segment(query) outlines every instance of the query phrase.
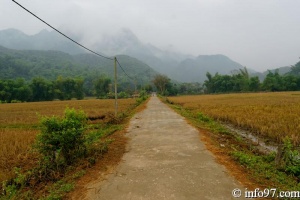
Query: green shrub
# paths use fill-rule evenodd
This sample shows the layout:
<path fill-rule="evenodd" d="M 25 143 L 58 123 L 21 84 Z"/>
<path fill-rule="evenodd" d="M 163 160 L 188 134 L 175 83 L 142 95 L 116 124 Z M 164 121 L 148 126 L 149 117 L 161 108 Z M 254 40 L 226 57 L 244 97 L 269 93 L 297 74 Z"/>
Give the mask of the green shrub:
<path fill-rule="evenodd" d="M 17 100 L 11 100 L 11 103 L 21 103 L 23 101 Z"/>
<path fill-rule="evenodd" d="M 45 117 L 41 119 L 41 123 L 42 127 L 41 132 L 37 137 L 36 144 L 35 146 L 42 155 L 43 159 L 42 163 L 48 167 L 52 167 L 54 166 L 59 167 L 69 165 L 73 163 L 77 158 L 84 156 L 86 151 L 86 147 L 84 144 L 85 140 L 84 135 L 84 131 L 86 127 L 87 118 L 86 114 L 82 111 L 76 111 L 75 109 L 71 109 L 67 108 L 63 118 L 55 117 Z"/>
<path fill-rule="evenodd" d="M 299 179 L 300 177 L 300 154 L 293 146 L 290 139 L 286 138 L 284 141 L 283 145 L 279 146 L 278 151 L 276 158 L 276 162 L 277 168 L 283 170 L 288 173 L 298 177 Z"/>
<path fill-rule="evenodd" d="M 72 183 L 68 183 L 62 180 L 58 181 L 54 184 L 52 186 L 50 190 L 50 194 L 46 197 L 41 199 L 44 200 L 59 200 L 64 198 L 65 193 L 69 192 L 74 189 L 74 184 Z"/>
<path fill-rule="evenodd" d="M 148 94 L 145 90 L 141 90 L 139 94 L 139 98 L 136 99 L 136 104 L 138 105 L 142 103 L 143 102 L 148 99 L 149 95 Z"/>
<path fill-rule="evenodd" d="M 128 93 L 122 91 L 122 93 L 121 91 L 118 95 L 118 98 L 122 99 L 127 98 L 130 96 Z"/>
<path fill-rule="evenodd" d="M 201 121 L 205 122 L 209 122 L 214 121 L 212 119 L 200 112 L 198 114 L 198 119 Z"/>

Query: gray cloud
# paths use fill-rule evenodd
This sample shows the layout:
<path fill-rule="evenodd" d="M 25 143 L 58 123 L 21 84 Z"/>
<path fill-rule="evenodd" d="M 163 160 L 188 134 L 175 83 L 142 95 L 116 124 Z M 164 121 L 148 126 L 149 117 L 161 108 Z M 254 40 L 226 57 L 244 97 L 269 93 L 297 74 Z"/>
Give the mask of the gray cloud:
<path fill-rule="evenodd" d="M 19 0 L 19 2 L 54 26 L 66 31 L 72 31 L 79 35 L 84 35 L 86 44 L 90 45 L 95 41 L 101 39 L 103 35 L 114 34 L 120 29 L 125 27 L 133 31 L 141 41 L 166 49 L 170 47 L 180 52 L 196 55 L 203 54 L 223 54 L 248 67 L 261 71 L 266 69 L 294 64 L 299 61 L 300 51 L 300 14 L 298 10 L 300 6 L 300 1 L 290 0 L 191 0 L 117 0 L 50 0 Z M 10 0 L 0 0 L 0 29 L 13 28 L 19 29 L 29 34 L 34 34 L 47 27 L 28 14 Z"/>

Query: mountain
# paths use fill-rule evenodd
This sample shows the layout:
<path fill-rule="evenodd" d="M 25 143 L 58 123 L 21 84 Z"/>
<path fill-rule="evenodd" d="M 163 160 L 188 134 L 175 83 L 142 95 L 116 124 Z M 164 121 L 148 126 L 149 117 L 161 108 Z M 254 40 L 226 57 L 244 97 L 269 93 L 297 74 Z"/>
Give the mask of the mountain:
<path fill-rule="evenodd" d="M 201 55 L 194 59 L 187 59 L 179 63 L 179 64 L 176 69 L 177 74 L 175 74 L 176 79 L 183 82 L 187 82 L 191 81 L 196 82 L 202 82 L 207 79 L 206 78 L 206 72 L 209 72 L 214 75 L 216 73 L 224 74 L 228 74 L 235 70 L 243 68 L 244 67 L 240 64 L 234 61 L 223 55 Z"/>
<path fill-rule="evenodd" d="M 0 31 L 0 45 L 10 49 L 25 50 L 51 50 L 62 51 L 71 54 L 75 54 L 84 53 L 85 51 L 80 47 L 74 43 L 70 41 L 54 31 L 43 30 L 37 34 L 33 35 L 27 35 L 20 31 L 15 29 L 8 29 Z M 75 39 L 80 39 L 74 35 L 70 36 Z"/>
<path fill-rule="evenodd" d="M 115 52 L 128 55 L 139 59 L 148 64 L 152 68 L 160 73 L 168 75 L 171 78 L 181 82 L 203 82 L 206 78 L 206 71 L 214 74 L 217 72 L 223 74 L 230 74 L 232 70 L 235 70 L 240 68 L 244 68 L 242 65 L 234 61 L 223 55 L 200 55 L 196 57 L 190 55 L 169 51 L 162 50 L 150 44 L 144 44 L 128 29 L 123 29 L 114 35 L 107 35 L 100 41 L 94 45 L 95 49 L 108 55 L 112 54 Z"/>
<path fill-rule="evenodd" d="M 137 58 L 142 61 L 148 64 L 152 68 L 157 71 L 164 74 L 171 75 L 170 71 L 174 70 L 174 67 L 178 65 L 178 63 L 184 59 L 192 57 L 192 56 L 182 54 L 169 51 L 164 51 L 150 44 L 145 44 L 141 42 L 131 30 L 124 28 L 118 32 L 114 35 L 107 35 L 102 38 L 102 40 L 94 44 L 93 49 L 96 49 L 97 51 L 105 53 L 106 55 L 125 54 Z"/>
<path fill-rule="evenodd" d="M 45 50 L 16 50 L 10 49 L 0 46 L 0 79 L 12 79 L 20 77 L 29 80 L 34 77 L 39 76 L 52 80 L 56 79 L 59 75 L 66 77 L 80 77 L 84 78 L 89 77 L 93 77 L 103 75 L 113 78 L 114 74 L 114 64 L 113 60 L 109 60 L 92 54 L 82 54 L 72 55 L 59 51 Z M 132 81 L 126 76 L 128 75 L 132 78 L 136 79 L 137 83 L 142 85 L 150 83 L 153 78 L 157 73 L 146 64 L 132 57 L 124 55 L 118 55 L 117 58 L 122 67 L 126 73 L 126 75 L 119 66 L 117 69 L 118 74 L 118 78 L 124 82 L 128 82 Z"/>
<path fill-rule="evenodd" d="M 133 57 L 143 62 L 159 73 L 165 74 L 172 79 L 184 82 L 194 82 L 192 81 L 203 82 L 206 78 L 206 72 L 210 72 L 212 75 L 218 72 L 222 74 L 230 74 L 232 70 L 244 67 L 242 65 L 233 61 L 227 57 L 222 55 L 201 55 L 197 57 L 185 54 L 160 49 L 150 44 L 146 44 L 140 41 L 134 33 L 128 29 L 124 28 L 114 35 L 105 35 L 91 46 L 92 49 L 105 55 L 128 55 L 129 57 Z M 68 40 L 54 31 L 50 31 L 44 30 L 37 34 L 30 36 L 25 34 L 20 31 L 14 29 L 0 30 L 0 45 L 1 45 L 7 48 L 23 50 L 48 50 L 61 51 L 73 55 L 85 53 L 85 50 Z M 80 42 L 84 41 L 84 37 L 68 33 L 69 36 Z M 85 60 L 84 66 L 85 64 L 93 61 L 83 58 L 84 56 L 78 56 Z M 76 56 L 72 58 L 79 62 Z"/>

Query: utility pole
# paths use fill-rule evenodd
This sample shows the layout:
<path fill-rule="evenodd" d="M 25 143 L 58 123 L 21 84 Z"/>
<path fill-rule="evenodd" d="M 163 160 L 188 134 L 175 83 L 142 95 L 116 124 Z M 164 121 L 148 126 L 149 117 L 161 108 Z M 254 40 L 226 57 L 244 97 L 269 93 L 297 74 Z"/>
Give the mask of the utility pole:
<path fill-rule="evenodd" d="M 136 95 L 137 91 L 137 79 L 135 77 L 134 84 L 134 95 Z"/>
<path fill-rule="evenodd" d="M 118 106 L 117 99 L 117 59 L 118 58 L 114 57 L 114 77 L 115 81 L 114 79 L 115 85 L 114 85 L 115 87 L 115 117 L 117 117 Z"/>

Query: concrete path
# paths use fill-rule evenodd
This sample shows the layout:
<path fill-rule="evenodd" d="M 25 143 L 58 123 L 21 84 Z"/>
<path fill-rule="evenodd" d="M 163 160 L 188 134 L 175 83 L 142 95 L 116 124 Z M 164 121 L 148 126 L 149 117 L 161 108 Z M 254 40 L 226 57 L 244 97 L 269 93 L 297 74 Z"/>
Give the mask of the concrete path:
<path fill-rule="evenodd" d="M 199 140 L 199 132 L 185 121 L 184 118 L 176 113 L 164 104 L 156 97 L 151 97 L 146 109 L 134 116 L 130 122 L 127 135 L 130 139 L 128 146 L 128 151 L 123 158 L 123 162 L 119 165 L 114 173 L 109 175 L 105 181 L 101 181 L 88 185 L 89 189 L 88 199 L 115 200 L 150 200 L 177 199 L 182 200 L 227 199 L 236 199 L 232 197 L 232 190 L 236 188 L 245 188 L 239 184 L 231 177 L 227 173 L 225 168 L 217 163 L 211 153 L 206 149 L 204 144 Z"/>

